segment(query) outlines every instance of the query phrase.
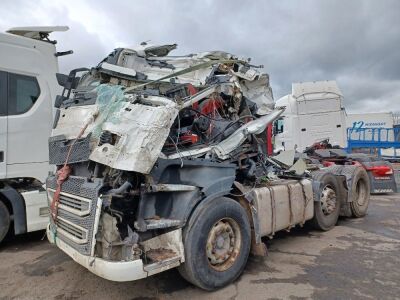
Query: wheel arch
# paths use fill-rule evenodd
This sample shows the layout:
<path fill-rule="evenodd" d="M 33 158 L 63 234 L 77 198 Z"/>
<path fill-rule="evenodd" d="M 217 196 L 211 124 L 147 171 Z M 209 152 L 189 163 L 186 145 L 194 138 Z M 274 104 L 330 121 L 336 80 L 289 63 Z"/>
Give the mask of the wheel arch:
<path fill-rule="evenodd" d="M 21 234 L 27 232 L 26 210 L 24 198 L 13 188 L 9 186 L 4 186 L 0 191 L 0 201 L 3 201 L 9 210 L 11 215 L 13 216 L 13 224 L 14 224 L 13 228 L 15 234 Z"/>
<path fill-rule="evenodd" d="M 336 165 L 320 171 L 328 172 L 332 173 L 336 178 L 340 192 L 341 203 L 340 212 L 340 216 L 349 217 L 351 216 L 350 204 L 348 203 L 352 201 L 350 196 L 352 177 L 343 170 L 349 166 L 339 165 Z M 354 165 L 350 167 L 355 167 Z M 318 183 L 313 183 L 313 185 Z M 319 200 L 314 199 L 315 201 Z"/>
<path fill-rule="evenodd" d="M 192 222 L 194 222 L 191 217 L 196 209 L 201 209 L 209 203 L 213 201 L 217 201 L 218 198 L 223 197 L 229 198 L 237 202 L 245 209 L 247 217 L 250 223 L 251 229 L 251 241 L 253 246 L 260 244 L 262 244 L 260 231 L 259 226 L 259 221 L 257 212 L 252 204 L 251 205 L 252 200 L 246 197 L 246 194 L 242 186 L 239 182 L 235 181 L 233 187 L 228 189 L 221 190 L 217 193 L 215 193 L 204 198 L 200 201 L 197 204 L 192 210 L 188 218 L 189 222 L 188 222 L 187 226 L 192 226 Z"/>
<path fill-rule="evenodd" d="M 220 197 L 226 196 L 228 197 L 235 179 L 236 169 L 236 165 L 229 163 L 222 164 L 218 162 L 205 159 L 158 159 L 157 164 L 148 176 L 148 182 L 152 185 L 161 185 L 165 184 L 190 186 L 192 189 L 183 192 L 179 190 L 161 191 L 143 190 L 137 214 L 138 224 L 140 231 L 147 231 L 144 220 L 151 217 L 154 213 L 157 207 L 161 213 L 157 216 L 168 219 L 175 219 L 180 221 L 180 226 L 184 228 L 188 226 L 194 212 L 201 206 Z M 161 212 L 162 207 L 166 207 L 164 211 Z M 169 198 L 167 203 L 166 194 Z"/>

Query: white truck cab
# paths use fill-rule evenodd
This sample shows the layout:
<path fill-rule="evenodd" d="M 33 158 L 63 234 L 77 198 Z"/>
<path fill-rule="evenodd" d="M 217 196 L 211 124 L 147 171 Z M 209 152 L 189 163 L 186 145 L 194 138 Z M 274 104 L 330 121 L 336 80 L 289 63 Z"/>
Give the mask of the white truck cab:
<path fill-rule="evenodd" d="M 343 103 L 343 96 L 335 81 L 316 81 L 314 82 L 292 83 L 292 93 L 281 98 L 276 102 L 276 106 L 284 106 L 286 109 L 280 118 L 274 123 L 274 151 L 277 153 L 286 150 L 295 150 L 302 152 L 307 147 L 320 140 L 329 138 L 331 144 L 346 148 L 346 114 Z"/>
<path fill-rule="evenodd" d="M 55 75 L 58 71 L 58 55 L 69 54 L 56 52 L 55 41 L 49 40 L 49 33 L 56 31 L 66 31 L 69 27 L 21 27 L 9 29 L 6 33 L 0 33 L 0 177 L 0 242 L 5 236 L 13 222 L 15 234 L 44 229 L 48 222 L 47 197 L 43 185 L 48 174 L 51 169 L 48 158 L 48 140 L 52 127 L 54 99 L 60 91 Z"/>

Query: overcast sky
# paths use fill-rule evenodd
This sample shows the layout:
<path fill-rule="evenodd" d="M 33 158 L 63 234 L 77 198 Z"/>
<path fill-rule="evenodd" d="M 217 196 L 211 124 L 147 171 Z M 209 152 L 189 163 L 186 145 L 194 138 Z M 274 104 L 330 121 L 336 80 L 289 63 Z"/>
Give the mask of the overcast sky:
<path fill-rule="evenodd" d="M 263 64 L 270 78 L 276 100 L 291 92 L 291 82 L 322 80 L 337 80 L 345 98 L 346 111 L 360 112 L 400 111 L 400 1 L 354 1 L 350 0 L 334 1 L 210 1 L 106 1 L 102 0 L 92 1 L 36 1 L 0 0 L 0 31 L 16 26 L 65 25 L 71 27 L 68 32 L 53 35 L 58 41 L 58 51 L 73 50 L 75 54 L 59 58 L 61 71 L 66 72 L 75 67 L 94 66 L 116 47 L 130 47 L 149 40 L 154 44 L 169 43 L 179 43 L 175 54 L 184 54 L 212 50 L 221 50 L 246 57 L 251 57 L 254 64 Z"/>

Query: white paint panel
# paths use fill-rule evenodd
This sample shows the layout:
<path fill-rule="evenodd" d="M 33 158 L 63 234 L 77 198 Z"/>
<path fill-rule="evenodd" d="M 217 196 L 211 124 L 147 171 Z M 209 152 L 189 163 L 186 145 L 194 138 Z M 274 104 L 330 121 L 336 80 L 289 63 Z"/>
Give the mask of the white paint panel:
<path fill-rule="evenodd" d="M 1 155 L 0 166 L 0 178 L 6 178 L 7 168 L 6 162 L 7 160 L 7 117 L 5 116 L 0 116 L 0 152 L 2 152 L 0 155 Z"/>
<path fill-rule="evenodd" d="M 23 114 L 8 117 L 7 149 L 7 177 L 32 177 L 43 181 L 48 173 L 49 167 L 42 167 L 41 163 L 48 163 L 48 146 L 47 142 L 50 134 L 53 118 L 53 105 L 56 94 L 60 91 L 61 87 L 58 86 L 55 75 L 58 71 L 58 62 L 55 56 L 56 49 L 54 45 L 50 43 L 12 34 L 6 34 L 0 33 L 0 70 L 7 72 L 37 77 L 41 92 L 40 97 L 29 111 Z"/>
<path fill-rule="evenodd" d="M 45 229 L 49 221 L 49 215 L 44 215 L 44 216 L 40 214 L 41 210 L 39 209 L 48 208 L 47 195 L 46 191 L 41 191 L 35 190 L 37 191 L 32 191 L 21 193 L 25 201 L 26 208 L 27 226 L 27 231 L 30 232 Z"/>
<path fill-rule="evenodd" d="M 91 160 L 104 164 L 116 169 L 139 172 L 144 174 L 148 174 L 156 161 L 167 138 L 171 127 L 177 115 L 178 111 L 174 104 L 162 106 L 151 106 L 126 102 L 123 107 L 108 119 L 114 121 L 106 121 L 102 126 L 102 130 L 106 130 L 119 136 L 119 138 L 115 145 L 105 144 L 95 147 L 90 156 Z"/>
<path fill-rule="evenodd" d="M 299 124 L 300 126 L 298 130 L 299 138 L 298 149 L 303 150 L 307 147 L 320 140 L 328 138 L 332 145 L 338 145 L 345 148 L 346 143 L 344 123 L 342 120 L 342 111 L 335 111 L 337 112 L 322 113 L 318 114 L 302 115 L 299 116 Z M 305 129 L 305 131 L 301 130 Z"/>

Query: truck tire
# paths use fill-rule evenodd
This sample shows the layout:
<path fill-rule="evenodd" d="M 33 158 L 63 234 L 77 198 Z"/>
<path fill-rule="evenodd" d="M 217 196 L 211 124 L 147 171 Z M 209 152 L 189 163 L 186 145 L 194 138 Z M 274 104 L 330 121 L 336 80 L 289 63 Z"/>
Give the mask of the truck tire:
<path fill-rule="evenodd" d="M 338 182 L 336 178 L 332 173 L 325 171 L 317 171 L 311 174 L 314 181 L 315 180 L 321 182 L 319 190 L 314 190 L 314 199 L 320 199 L 314 202 L 314 216 L 311 222 L 314 227 L 319 230 L 327 231 L 333 228 L 337 223 L 340 211 L 341 202 L 340 195 L 340 188 Z"/>
<path fill-rule="evenodd" d="M 370 183 L 368 175 L 365 169 L 361 167 L 345 166 L 342 172 L 342 174 L 346 173 L 351 174 L 352 180 L 351 187 L 348 187 L 351 198 L 350 206 L 352 214 L 352 216 L 357 218 L 364 217 L 367 213 L 370 197 Z"/>
<path fill-rule="evenodd" d="M 9 230 L 10 224 L 10 215 L 8 210 L 5 204 L 0 200 L 0 243 L 1 243 L 7 234 Z"/>
<path fill-rule="evenodd" d="M 240 204 L 233 200 L 225 197 L 221 197 L 195 209 L 183 233 L 183 238 L 185 253 L 185 261 L 178 269 L 180 273 L 186 280 L 203 289 L 208 290 L 214 290 L 224 286 L 234 281 L 242 273 L 247 261 L 250 250 L 251 240 L 250 224 L 245 210 Z"/>

